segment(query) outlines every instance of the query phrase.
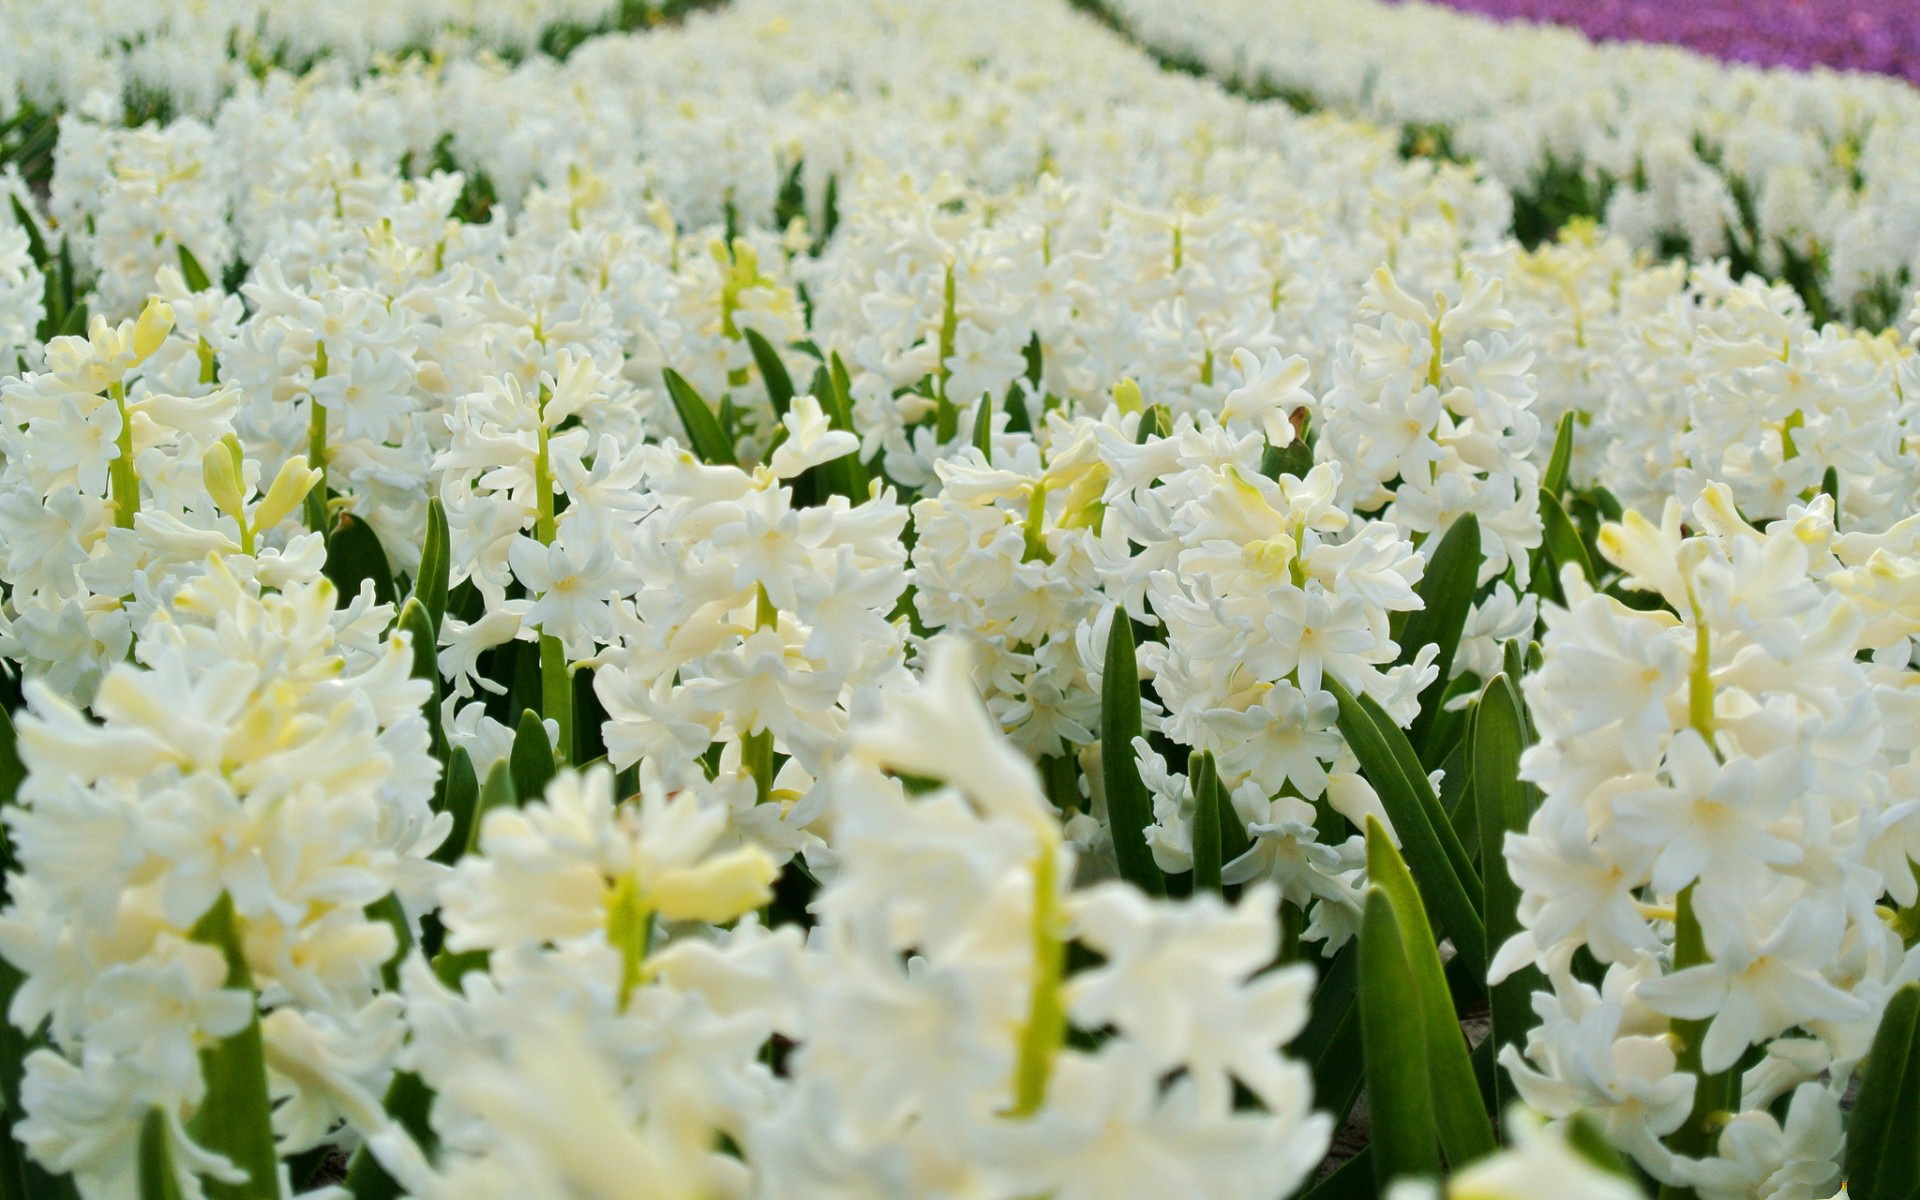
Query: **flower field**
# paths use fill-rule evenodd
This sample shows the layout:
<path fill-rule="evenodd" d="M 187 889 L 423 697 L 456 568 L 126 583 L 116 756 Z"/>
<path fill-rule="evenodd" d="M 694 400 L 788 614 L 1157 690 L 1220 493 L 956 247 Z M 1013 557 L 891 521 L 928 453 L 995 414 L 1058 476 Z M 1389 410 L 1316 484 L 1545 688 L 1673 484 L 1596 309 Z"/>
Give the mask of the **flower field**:
<path fill-rule="evenodd" d="M 1920 1185 L 1920 297 L 1920 99 L 1904 82 L 1758 69 L 1376 0 L 684 1 L 395 0 L 376 11 L 162 0 L 116 31 L 102 7 L 5 0 L 24 34 L 0 51 L 0 787 L 6 873 L 0 920 L 0 1200 L 627 1200 L 1281 1200 L 1830 1200 L 1900 1200 Z M 1445 88 L 1440 59 L 1533 64 Z"/>

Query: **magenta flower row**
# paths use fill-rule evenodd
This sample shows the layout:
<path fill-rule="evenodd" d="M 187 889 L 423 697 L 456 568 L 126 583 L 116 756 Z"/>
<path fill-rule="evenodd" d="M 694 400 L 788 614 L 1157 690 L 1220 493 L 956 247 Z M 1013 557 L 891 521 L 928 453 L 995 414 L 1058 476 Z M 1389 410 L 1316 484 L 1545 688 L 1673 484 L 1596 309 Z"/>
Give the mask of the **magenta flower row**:
<path fill-rule="evenodd" d="M 1673 43 L 1729 61 L 1808 68 L 1818 65 L 1898 76 L 1920 84 L 1920 0 L 1437 0 L 1451 7 L 1499 19 L 1548 22 L 1580 29 L 1594 39 Z"/>

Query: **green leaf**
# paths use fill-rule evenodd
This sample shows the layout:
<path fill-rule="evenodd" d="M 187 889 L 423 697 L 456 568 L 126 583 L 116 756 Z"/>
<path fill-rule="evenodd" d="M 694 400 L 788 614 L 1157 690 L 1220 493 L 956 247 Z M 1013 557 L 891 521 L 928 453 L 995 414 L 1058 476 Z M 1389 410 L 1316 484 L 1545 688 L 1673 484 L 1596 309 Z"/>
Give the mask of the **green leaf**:
<path fill-rule="evenodd" d="M 1862 1081 L 1848 1129 L 1845 1171 L 1849 1200 L 1909 1200 L 1920 1193 L 1920 983 L 1910 983 L 1896 992 L 1886 1009 L 1862 1069 Z"/>
<path fill-rule="evenodd" d="M 1158 405 L 1150 405 L 1143 412 L 1138 425 L 1136 435 L 1136 444 L 1144 444 L 1156 438 L 1167 436 L 1168 428 L 1164 418 L 1162 408 Z"/>
<path fill-rule="evenodd" d="M 431 753 L 444 769 L 448 755 L 448 747 L 441 721 L 441 678 L 437 662 L 437 639 L 432 619 L 425 606 L 417 596 L 408 599 L 400 612 L 397 627 L 408 635 L 412 657 L 412 677 L 428 683 L 428 694 L 422 705 L 422 714 L 428 725 Z"/>
<path fill-rule="evenodd" d="M 390 991 L 397 991 L 399 987 L 398 969 L 401 962 L 413 947 L 414 939 L 405 911 L 395 894 L 390 892 L 380 900 L 366 907 L 365 913 L 370 920 L 383 921 L 393 929 L 396 939 L 396 952 L 383 964 L 381 969 L 383 985 Z"/>
<path fill-rule="evenodd" d="M 1509 873 L 1503 852 L 1507 834 L 1523 830 L 1540 801 L 1537 788 L 1519 778 L 1519 760 L 1527 740 L 1520 700 L 1504 673 L 1488 683 L 1478 703 L 1471 736 L 1473 761 L 1473 799 L 1477 815 L 1488 945 L 1491 954 L 1521 930 L 1517 914 L 1520 894 Z M 1490 987 L 1491 1040 L 1496 1046 L 1519 1043 L 1534 1023 L 1530 995 L 1544 985 L 1537 969 L 1529 967 Z M 1497 1074 L 1496 1091 L 1503 1111 L 1508 1100 L 1506 1075 Z"/>
<path fill-rule="evenodd" d="M 1263 451 L 1261 473 L 1277 481 L 1283 474 L 1303 479 L 1314 466 L 1312 452 L 1303 439 L 1296 438 L 1284 448 L 1278 448 L 1268 445 Z"/>
<path fill-rule="evenodd" d="M 1338 702 L 1338 727 L 1378 795 L 1398 837 L 1428 909 L 1436 915 L 1443 933 L 1452 938 L 1467 970 L 1483 978 L 1487 959 L 1485 931 L 1477 907 L 1481 884 L 1403 734 L 1367 696 L 1357 700 L 1330 674 L 1322 683 Z M 1403 763 L 1412 762 L 1411 772 Z"/>
<path fill-rule="evenodd" d="M 1300 1200 L 1376 1200 L 1380 1194 L 1373 1168 L 1373 1153 L 1371 1145 L 1361 1147 L 1358 1152 L 1302 1194 Z"/>
<path fill-rule="evenodd" d="M 1309 1064 L 1313 1082 L 1312 1093 L 1316 1105 L 1332 1113 L 1336 1124 L 1345 1119 L 1357 1097 L 1363 1077 L 1357 1067 L 1362 1053 L 1357 997 L 1358 973 L 1358 944 L 1351 941 L 1323 965 L 1321 978 L 1313 995 L 1308 1022 L 1289 1047 L 1293 1055 Z"/>
<path fill-rule="evenodd" d="M 1578 565 L 1589 584 L 1597 586 L 1598 581 L 1596 572 L 1577 529 L 1561 503 L 1551 495 L 1543 491 L 1540 495 L 1540 513 L 1543 529 L 1543 544 L 1551 561 L 1552 584 L 1556 587 L 1560 568 L 1570 563 Z"/>
<path fill-rule="evenodd" d="M 396 601 L 396 592 L 387 556 L 371 526 L 349 513 L 342 513 L 329 539 L 323 572 L 335 585 L 339 593 L 338 600 L 343 606 L 357 596 L 363 581 L 372 580 L 376 603 L 391 604 Z"/>
<path fill-rule="evenodd" d="M 1399 662 L 1410 663 L 1425 645 L 1439 647 L 1434 662 L 1438 674 L 1422 694 L 1421 710 L 1411 730 L 1411 741 L 1425 746 L 1447 691 L 1453 659 L 1478 586 L 1478 575 L 1482 560 L 1480 527 L 1477 517 L 1470 512 L 1457 520 L 1443 537 L 1427 567 L 1418 590 L 1425 607 L 1409 614 L 1401 635 Z"/>
<path fill-rule="evenodd" d="M 137 1166 L 140 1200 L 181 1200 L 182 1194 L 172 1156 L 165 1114 L 158 1108 L 152 1108 L 143 1119 L 138 1143 Z"/>
<path fill-rule="evenodd" d="M 992 454 L 992 423 L 994 408 L 991 396 L 983 394 L 977 406 L 971 440 L 974 447 L 990 462 Z"/>
<path fill-rule="evenodd" d="M 1836 522 L 1840 512 L 1840 485 L 1836 466 L 1829 465 L 1823 474 L 1820 491 L 1832 499 L 1834 506 Z"/>
<path fill-rule="evenodd" d="M 454 821 L 447 837 L 431 856 L 435 862 L 450 866 L 466 853 L 472 834 L 480 798 L 479 782 L 468 751 L 463 747 L 455 747 L 450 751 L 438 798 L 438 810 L 450 813 Z"/>
<path fill-rule="evenodd" d="M 450 533 L 443 505 L 436 496 L 429 501 L 426 535 L 420 564 L 413 582 L 412 595 L 423 604 L 431 620 L 431 626 L 437 637 L 447 609 L 450 580 Z"/>
<path fill-rule="evenodd" d="M 1371 1122 L 1374 1176 L 1382 1192 L 1396 1179 L 1437 1178 L 1442 1170 L 1423 1022 L 1407 1019 L 1407 1004 L 1415 986 L 1394 907 L 1382 889 L 1369 887 L 1360 934 L 1358 999 L 1364 1049 L 1364 1070 Z"/>
<path fill-rule="evenodd" d="M 1145 831 L 1152 821 L 1151 801 L 1140 777 L 1132 742 L 1141 734 L 1141 701 L 1133 632 L 1126 610 L 1116 607 L 1112 617 L 1105 658 L 1100 719 L 1102 773 L 1113 841 L 1121 876 L 1151 895 L 1165 895 L 1165 882 L 1145 840 Z"/>
<path fill-rule="evenodd" d="M 1196 894 L 1204 889 L 1218 893 L 1221 889 L 1221 830 L 1225 797 L 1211 753 L 1202 753 L 1196 757 L 1190 772 L 1190 784 L 1194 802 L 1191 831 L 1193 890 Z M 1115 613 L 1116 624 L 1124 620 L 1124 611 Z"/>
<path fill-rule="evenodd" d="M 438 1147 L 437 1137 L 428 1119 L 435 1093 L 420 1077 L 409 1071 L 395 1072 L 383 1099 L 383 1107 L 391 1118 L 411 1135 L 424 1153 L 432 1155 Z M 394 1200 L 403 1193 L 401 1188 L 362 1144 L 350 1158 L 344 1185 L 354 1200 Z"/>
<path fill-rule="evenodd" d="M 1425 1035 L 1427 1064 L 1440 1143 L 1450 1167 L 1458 1169 L 1496 1149 L 1495 1131 L 1482 1102 L 1469 1055 L 1469 1049 L 1452 1002 L 1435 938 L 1414 878 L 1377 818 L 1367 818 L 1366 845 L 1369 882 L 1392 906 L 1413 988 L 1408 997 L 1416 1007 Z"/>
<path fill-rule="evenodd" d="M 184 245 L 178 245 L 176 249 L 184 281 L 189 291 L 197 292 L 209 289 L 212 285 L 204 269 L 189 249 Z"/>
<path fill-rule="evenodd" d="M 540 715 L 531 708 L 523 710 L 508 760 L 517 803 L 523 805 L 542 796 L 547 784 L 557 772 L 556 756 Z"/>
<path fill-rule="evenodd" d="M 1564 492 L 1570 467 L 1576 421 L 1576 413 L 1569 411 L 1563 415 L 1558 425 L 1554 443 L 1546 468 L 1541 476 L 1540 487 L 1541 491 L 1558 499 Z"/>
<path fill-rule="evenodd" d="M 696 457 L 708 465 L 738 465 L 735 453 L 712 409 L 681 375 L 669 367 L 661 372 L 670 397 L 687 431 L 690 447 Z"/>
<path fill-rule="evenodd" d="M 73 1200 L 78 1192 L 70 1175 L 51 1175 L 27 1157 L 17 1140 L 10 1135 L 13 1126 L 23 1115 L 19 1094 L 25 1057 L 33 1050 L 45 1044 L 45 1022 L 33 1036 L 21 1031 L 10 1021 L 0 1020 L 0 1098 L 5 1102 L 0 1116 L 0 1195 L 7 1200 Z M 0 1014 L 6 1011 L 25 978 L 6 958 L 0 956 Z"/>
<path fill-rule="evenodd" d="M 25 778 L 25 769 L 18 755 L 17 732 L 10 715 L 0 708 L 0 809 L 14 805 L 19 789 Z M 10 831 L 4 824 L 0 824 L 0 903 L 4 903 L 9 899 L 6 875 L 12 872 L 16 864 Z"/>
<path fill-rule="evenodd" d="M 850 375 L 840 355 L 835 351 L 829 356 L 827 373 L 828 389 L 822 403 L 832 428 L 859 435 L 854 423 Z M 833 489 L 848 497 L 850 502 L 857 505 L 868 498 L 870 481 L 867 469 L 856 452 L 822 465 L 830 480 L 837 480 Z"/>
<path fill-rule="evenodd" d="M 76 304 L 67 308 L 57 331 L 57 336 L 78 336 L 85 333 L 88 324 L 89 312 L 87 304 Z"/>
<path fill-rule="evenodd" d="M 789 412 L 795 393 L 793 382 L 779 354 L 758 331 L 748 327 L 743 334 L 758 368 L 767 391 L 770 404 L 777 416 L 784 418 Z"/>
<path fill-rule="evenodd" d="M 8 198 L 16 222 L 26 235 L 30 258 L 47 275 L 53 265 L 53 258 L 46 245 L 37 220 L 25 207 L 17 194 L 10 194 Z"/>
<path fill-rule="evenodd" d="M 472 853 L 478 851 L 485 815 L 494 809 L 512 807 L 519 803 L 510 762 L 504 758 L 491 767 L 481 789 L 473 820 L 469 828 L 464 853 Z"/>
<path fill-rule="evenodd" d="M 195 1141 L 205 1149 L 227 1156 L 247 1177 L 243 1183 L 231 1184 L 208 1178 L 204 1187 L 209 1200 L 278 1200 L 278 1161 L 270 1115 L 270 1105 L 260 1026 L 256 1010 L 242 1030 L 201 1050 L 201 1063 L 206 1089 L 204 1101 L 186 1128 Z M 226 986 L 254 995 L 249 968 L 241 949 L 237 924 L 230 896 L 224 892 L 192 929 L 190 939 L 220 949 L 228 964 Z"/>

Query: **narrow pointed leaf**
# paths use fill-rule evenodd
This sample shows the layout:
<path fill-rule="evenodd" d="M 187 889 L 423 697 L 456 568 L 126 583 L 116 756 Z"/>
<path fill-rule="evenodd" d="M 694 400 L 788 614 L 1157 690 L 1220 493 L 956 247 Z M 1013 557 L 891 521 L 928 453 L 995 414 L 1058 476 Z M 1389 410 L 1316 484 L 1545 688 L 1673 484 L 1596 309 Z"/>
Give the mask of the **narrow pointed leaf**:
<path fill-rule="evenodd" d="M 1550 569 L 1556 582 L 1561 568 L 1568 564 L 1576 564 L 1588 582 L 1597 586 L 1597 574 L 1577 529 L 1559 501 L 1551 495 L 1542 491 L 1540 498 L 1540 512 L 1543 530 L 1543 543 L 1551 563 Z"/>
<path fill-rule="evenodd" d="M 755 360 L 768 394 L 770 405 L 777 416 L 784 418 L 789 411 L 795 394 L 793 382 L 778 352 L 758 331 L 748 328 L 743 331 L 743 335 Z"/>
<path fill-rule="evenodd" d="M 422 714 L 428 725 L 431 754 L 444 768 L 447 760 L 448 747 L 441 721 L 441 678 L 437 662 L 437 640 L 432 620 L 424 604 L 416 597 L 410 597 L 401 610 L 397 626 L 408 635 L 413 661 L 412 676 L 428 684 L 428 694 L 422 704 Z"/>
<path fill-rule="evenodd" d="M 242 1030 L 201 1050 L 201 1063 L 206 1095 L 187 1128 L 195 1141 L 208 1150 L 225 1155 L 248 1177 L 240 1184 L 208 1179 L 204 1187 L 209 1200 L 279 1200 L 278 1161 L 273 1133 L 261 1031 L 256 1012 Z M 228 969 L 226 986 L 254 995 L 250 971 L 241 949 L 231 899 L 225 892 L 191 930 L 191 939 L 215 947 L 224 953 Z"/>
<path fill-rule="evenodd" d="M 1394 908 L 1384 892 L 1372 886 L 1366 899 L 1360 936 L 1359 1006 L 1372 1137 L 1374 1177 L 1383 1193 L 1395 1179 L 1438 1179 L 1441 1163 L 1423 1024 L 1408 1018 L 1408 1000 L 1415 988 Z"/>
<path fill-rule="evenodd" d="M 1121 877 L 1153 895 L 1165 895 L 1165 882 L 1145 840 L 1145 831 L 1152 821 L 1151 803 L 1136 762 L 1133 739 L 1141 734 L 1141 703 L 1132 624 L 1124 609 L 1114 610 L 1105 656 L 1101 711 L 1101 763 L 1111 829 Z"/>
<path fill-rule="evenodd" d="M 433 861 L 450 866 L 466 853 L 479 806 L 480 787 L 470 755 L 464 747 L 455 747 L 450 751 L 439 797 L 441 810 L 449 813 L 454 820 L 446 840 L 432 854 Z"/>
<path fill-rule="evenodd" d="M 1425 1055 L 1432 1087 L 1435 1118 L 1441 1145 L 1450 1168 L 1457 1169 L 1495 1150 L 1495 1131 L 1483 1104 L 1464 1036 L 1450 995 L 1435 936 L 1411 873 L 1378 820 L 1369 816 L 1365 839 L 1369 882 L 1392 904 L 1413 988 L 1408 997 L 1425 1032 Z"/>
<path fill-rule="evenodd" d="M 177 245 L 177 254 L 184 281 L 189 291 L 198 292 L 211 288 L 212 284 L 207 274 L 191 251 L 184 245 Z"/>
<path fill-rule="evenodd" d="M 149 1110 L 142 1122 L 138 1145 L 137 1168 L 139 1187 L 139 1200 L 181 1200 L 181 1191 L 173 1160 L 165 1117 L 160 1108 Z"/>
<path fill-rule="evenodd" d="M 396 602 L 396 593 L 390 565 L 377 536 L 370 525 L 349 513 L 342 514 L 327 543 L 327 555 L 323 572 L 338 588 L 339 600 L 343 606 L 359 593 L 363 581 L 372 581 L 376 603 L 391 604 Z"/>
<path fill-rule="evenodd" d="M 517 802 L 522 805 L 539 798 L 556 772 L 556 760 L 551 742 L 539 714 L 530 708 L 523 711 L 509 756 L 511 779 Z"/>
<path fill-rule="evenodd" d="M 1862 1081 L 1848 1128 L 1846 1172 L 1848 1200 L 1909 1200 L 1920 1187 L 1920 984 L 1911 983 L 1897 991 L 1887 1007 L 1862 1069 Z"/>
<path fill-rule="evenodd" d="M 1527 739 L 1519 700 L 1505 675 L 1497 675 L 1487 686 L 1477 707 L 1473 729 L 1473 799 L 1476 810 L 1488 945 L 1490 956 L 1521 930 L 1518 919 L 1519 890 L 1512 880 L 1503 852 L 1507 834 L 1523 830 L 1539 801 L 1537 789 L 1519 778 L 1519 759 Z M 1527 968 L 1490 987 L 1491 1025 L 1489 1040 L 1497 1047 L 1521 1042 L 1534 1021 L 1530 995 L 1544 984 L 1535 968 Z M 1497 1073 L 1496 1088 L 1504 1107 L 1509 1085 L 1503 1072 Z"/>
<path fill-rule="evenodd" d="M 28 242 L 29 255 L 34 263 L 46 274 L 51 274 L 50 268 L 53 264 L 53 257 L 49 252 L 35 217 L 29 213 L 17 194 L 10 194 L 8 198 L 16 223 L 24 232 Z"/>
<path fill-rule="evenodd" d="M 1412 791 L 1428 813 L 1438 836 L 1441 847 L 1457 876 L 1477 900 L 1480 885 L 1478 875 L 1461 835 L 1435 791 L 1423 764 L 1415 752 L 1407 736 L 1372 696 L 1363 693 L 1356 697 L 1357 706 L 1372 720 L 1381 738 L 1390 751 Z"/>
<path fill-rule="evenodd" d="M 427 529 L 421 560 L 413 585 L 412 594 L 425 608 L 436 636 L 441 627 L 447 608 L 450 578 L 450 534 L 443 506 L 438 497 L 429 501 Z"/>
<path fill-rule="evenodd" d="M 1460 869 L 1465 856 L 1425 776 L 1415 772 L 1412 778 L 1402 766 L 1402 757 L 1412 757 L 1410 746 L 1397 756 L 1389 736 L 1404 744 L 1405 738 L 1389 721 L 1380 722 L 1331 675 L 1322 684 L 1337 698 L 1339 729 L 1378 795 L 1398 837 L 1428 910 L 1435 915 L 1442 933 L 1452 939 L 1468 970 L 1483 978 L 1486 961 L 1485 929 L 1478 911 L 1480 883 L 1470 864 Z"/>
<path fill-rule="evenodd" d="M 827 371 L 828 395 L 821 400 L 832 428 L 857 435 L 861 432 L 854 425 L 850 375 L 839 354 L 835 352 L 829 356 Z M 829 478 L 837 480 L 835 490 L 848 497 L 851 503 L 858 504 L 867 499 L 870 481 L 867 469 L 856 452 L 822 466 L 833 473 Z"/>
<path fill-rule="evenodd" d="M 486 814 L 494 809 L 512 807 L 520 803 L 516 791 L 510 762 L 503 758 L 492 766 L 481 788 L 473 820 L 469 827 L 465 853 L 472 853 L 478 850 Z"/>
<path fill-rule="evenodd" d="M 684 378 L 671 368 L 664 368 L 662 375 L 671 400 L 687 432 L 691 450 L 697 458 L 708 465 L 737 465 L 737 458 L 714 412 Z"/>
<path fill-rule="evenodd" d="M 1400 663 L 1412 662 L 1423 647 L 1434 644 L 1439 649 L 1433 662 L 1438 674 L 1422 695 L 1421 710 L 1410 733 L 1414 744 L 1425 744 L 1430 727 L 1438 716 L 1447 687 L 1458 643 L 1477 590 L 1478 575 L 1482 560 L 1480 527 L 1477 517 L 1470 512 L 1456 521 L 1443 537 L 1427 567 L 1418 590 L 1425 607 L 1410 613 L 1401 634 Z"/>
<path fill-rule="evenodd" d="M 1191 831 L 1192 863 L 1192 887 L 1195 894 L 1205 889 L 1217 893 L 1221 890 L 1222 847 L 1221 834 L 1223 792 L 1212 755 L 1204 752 L 1196 758 L 1190 780 L 1194 803 Z M 1122 619 L 1124 614 L 1116 614 L 1116 623 Z"/>
<path fill-rule="evenodd" d="M 992 421 L 994 408 L 991 396 L 983 395 L 976 409 L 976 414 L 971 438 L 973 446 L 986 458 L 991 462 L 992 444 Z"/>
<path fill-rule="evenodd" d="M 1327 963 L 1313 997 L 1308 1024 L 1290 1045 L 1290 1053 L 1309 1064 L 1313 1082 L 1312 1093 L 1316 1106 L 1331 1113 L 1337 1123 L 1344 1120 L 1356 1100 L 1364 1076 L 1358 1068 L 1363 1052 L 1357 998 L 1359 951 L 1357 942 L 1350 941 Z"/>
<path fill-rule="evenodd" d="M 1555 440 L 1546 469 L 1542 473 L 1540 484 L 1541 491 L 1556 498 L 1564 494 L 1570 467 L 1576 421 L 1576 413 L 1569 411 L 1562 416 L 1557 428 Z"/>

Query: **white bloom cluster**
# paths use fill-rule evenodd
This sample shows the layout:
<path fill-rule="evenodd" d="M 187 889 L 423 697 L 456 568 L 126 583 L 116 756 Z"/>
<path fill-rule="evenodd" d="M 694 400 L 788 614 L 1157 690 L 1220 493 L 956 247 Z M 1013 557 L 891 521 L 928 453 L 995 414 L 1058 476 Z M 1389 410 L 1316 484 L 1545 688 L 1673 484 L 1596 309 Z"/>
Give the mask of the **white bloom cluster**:
<path fill-rule="evenodd" d="M 171 0 L 135 5 L 112 0 L 92 0 L 79 4 L 33 0 L 8 0 L 3 14 L 10 36 L 0 51 L 0 117 L 10 117 L 26 105 L 46 112 L 70 108 L 118 116 L 126 103 L 205 114 L 235 88 L 273 66 L 303 69 L 319 61 L 333 71 L 358 72 L 376 64 L 381 57 L 416 50 L 440 54 L 468 52 L 478 48 L 525 53 L 552 27 L 605 25 L 619 8 L 607 0 L 410 0 L 397 4 L 343 4 L 293 7 L 257 0 Z"/>
<path fill-rule="evenodd" d="M 417 1196 L 705 1196 L 1254 1197 L 1285 1193 L 1308 1175 L 1330 1137 L 1328 1118 L 1308 1112 L 1307 1073 L 1278 1052 L 1304 1023 L 1312 973 L 1301 966 L 1266 972 L 1279 938 L 1273 894 L 1257 888 L 1240 900 L 1153 901 L 1121 883 L 1074 890 L 1071 856 L 1031 767 L 998 736 L 973 692 L 961 650 L 946 643 L 923 684 L 895 693 L 880 720 L 855 727 L 853 754 L 827 777 L 833 850 L 808 856 L 824 880 L 810 937 L 748 919 L 723 932 L 694 924 L 730 920 L 766 901 L 774 863 L 755 846 L 719 847 L 728 808 L 702 785 L 615 805 L 607 769 L 557 777 L 541 802 L 487 816 L 478 847 L 441 887 L 450 948 L 488 953 L 486 969 L 443 984 L 416 958 L 404 983 L 413 1038 L 402 1059 L 436 1090 L 430 1124 L 440 1152 L 430 1168 L 412 1143 L 391 1132 L 373 1145 Z M 1097 968 L 1069 972 L 1067 944 L 1078 941 L 1105 958 Z M 881 767 L 952 781 L 916 795 Z M 1069 1026 L 1110 1032 L 1097 1050 L 1065 1044 Z M 1234 1104 L 1236 1082 L 1258 1098 L 1258 1107 Z M 773 1038 L 777 1072 L 760 1054 Z"/>
<path fill-rule="evenodd" d="M 1654 1175 L 1714 1200 L 1777 1195 L 1788 1178 L 1830 1189 L 1837 1173 L 1841 1095 L 1892 991 L 1920 968 L 1875 904 L 1912 898 L 1915 794 L 1913 517 L 1885 534 L 1836 533 L 1826 497 L 1758 530 L 1742 521 L 1725 486 L 1711 486 L 1690 513 L 1701 534 L 1685 535 L 1681 505 L 1670 501 L 1659 526 L 1633 514 L 1601 531 L 1601 547 L 1632 586 L 1666 605 L 1637 610 L 1567 574 L 1567 606 L 1547 608 L 1543 666 L 1523 686 L 1541 742 L 1524 756 L 1522 773 L 1545 795 L 1527 830 L 1506 843 L 1525 931 L 1499 952 L 1494 975 L 1537 964 L 1553 986 L 1535 997 L 1542 1024 L 1502 1056 L 1527 1101 L 1553 1117 L 1587 1113 Z M 1676 1144 L 1690 1112 L 1716 1113 L 1717 1136 L 1697 1145 Z M 1768 1110 L 1789 1095 L 1783 1116 Z"/>
<path fill-rule="evenodd" d="M 191 1169 L 226 1178 L 245 1168 L 199 1148 L 196 1116 L 210 1094 L 200 1048 L 258 1023 L 283 1153 L 330 1141 L 340 1120 L 371 1131 L 386 1123 L 378 1100 L 403 1035 L 399 997 L 382 986 L 382 969 L 401 949 L 396 928 L 375 905 L 389 904 L 400 930 L 428 907 L 436 869 L 425 857 L 447 833 L 449 818 L 429 811 L 436 770 L 421 709 L 428 685 L 412 678 L 405 640 L 382 636 L 393 614 L 365 593 L 342 609 L 329 581 L 289 582 L 272 592 L 239 580 L 217 561 L 142 625 L 135 662 L 107 671 L 88 716 L 39 682 L 30 684 L 18 742 L 29 775 L 6 819 L 19 864 L 0 923 L 0 947 L 24 976 L 7 1016 L 26 1030 L 48 1021 L 48 1046 L 26 1057 L 20 1139 L 49 1170 L 72 1173 L 86 1196 L 130 1196 L 143 1118 L 157 1108 L 191 1194 L 200 1194 Z"/>
<path fill-rule="evenodd" d="M 1866 75 L 1732 65 L 1675 47 L 1629 42 L 1594 43 L 1578 31 L 1550 24 L 1497 21 L 1437 4 L 1355 0 L 1334 4 L 1300 0 L 1089 0 L 1158 52 L 1203 65 L 1217 75 L 1408 131 L 1412 139 L 1445 137 L 1451 150 L 1480 162 L 1523 204 L 1558 186 L 1582 188 L 1612 232 L 1648 249 L 1674 240 L 1700 260 L 1736 252 L 1769 273 L 1798 268 L 1847 312 L 1920 274 L 1920 210 L 1914 132 L 1920 117 L 1920 94 L 1903 81 Z M 1461 62 L 1497 62 L 1501 68 L 1462 79 Z"/>

